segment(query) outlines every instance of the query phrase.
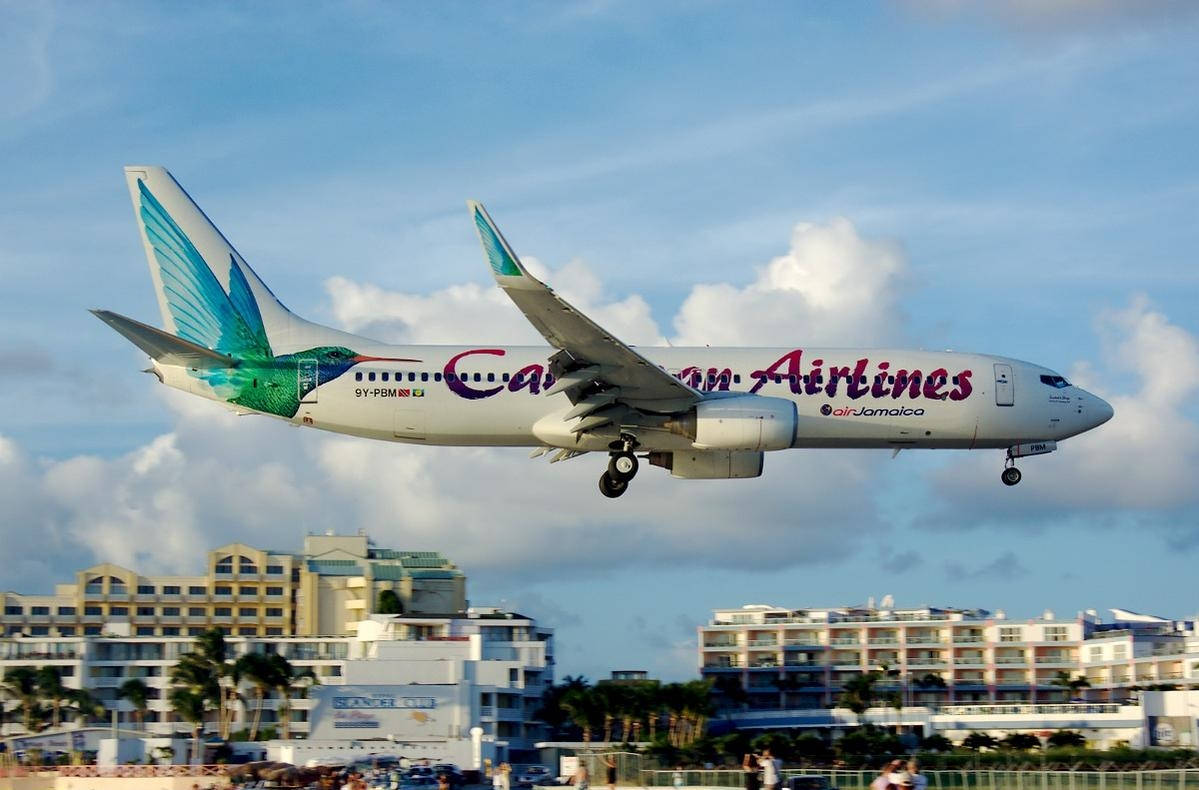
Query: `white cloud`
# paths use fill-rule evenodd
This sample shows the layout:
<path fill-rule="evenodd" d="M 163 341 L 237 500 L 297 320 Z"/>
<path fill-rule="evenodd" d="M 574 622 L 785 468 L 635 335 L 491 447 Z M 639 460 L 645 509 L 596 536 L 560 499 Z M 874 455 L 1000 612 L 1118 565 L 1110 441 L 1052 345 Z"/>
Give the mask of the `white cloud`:
<path fill-rule="evenodd" d="M 849 219 L 839 218 L 825 224 L 799 223 L 793 230 L 789 252 L 770 261 L 752 283 L 742 289 L 725 283 L 694 286 L 674 322 L 678 345 L 761 345 L 816 344 L 840 346 L 857 344 L 870 345 L 892 343 L 903 334 L 903 317 L 899 308 L 907 267 L 901 248 L 892 241 L 863 239 Z"/>
<path fill-rule="evenodd" d="M 451 344 L 490 343 L 544 345 L 544 341 L 505 294 L 493 284 L 469 283 L 451 286 L 427 295 L 389 291 L 370 284 L 358 283 L 342 277 L 333 277 L 326 281 L 326 290 L 331 300 L 333 317 L 348 330 L 388 342 L 418 344 Z M 522 262 L 534 276 L 551 284 L 564 298 L 605 328 L 630 343 L 651 345 L 664 343 L 645 299 L 636 294 L 617 301 L 608 297 L 600 280 L 584 262 L 575 260 L 556 270 L 548 269 L 535 258 L 522 257 Z"/>
<path fill-rule="evenodd" d="M 1148 520 L 1167 524 L 1172 533 L 1199 531 L 1185 511 L 1199 503 L 1199 491 L 1193 483 L 1199 476 L 1199 428 L 1193 406 L 1199 387 L 1199 339 L 1155 309 L 1145 297 L 1135 297 L 1126 308 L 1102 313 L 1095 324 L 1105 350 L 1099 367 L 1079 363 L 1072 372 L 1072 381 L 1110 402 L 1116 415 L 1102 427 L 1062 443 L 1056 454 L 1022 461 L 1024 480 L 1010 491 L 998 483 L 999 457 L 991 453 L 970 456 L 937 470 L 931 479 L 938 494 L 953 507 L 987 514 L 982 518 L 1040 522 L 1065 515 L 1105 517 L 1118 513 L 1139 513 Z"/>

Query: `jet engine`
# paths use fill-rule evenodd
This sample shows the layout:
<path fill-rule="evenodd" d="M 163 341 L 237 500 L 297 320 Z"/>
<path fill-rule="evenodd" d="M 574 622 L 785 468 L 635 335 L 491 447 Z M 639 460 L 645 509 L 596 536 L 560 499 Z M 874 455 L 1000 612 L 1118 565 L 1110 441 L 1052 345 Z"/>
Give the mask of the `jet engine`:
<path fill-rule="evenodd" d="M 788 399 L 750 395 L 741 395 L 702 401 L 685 414 L 669 421 L 666 425 L 672 432 L 689 438 L 695 448 L 701 450 L 768 451 L 787 449 L 793 445 L 798 427 L 798 418 L 796 404 Z"/>
<path fill-rule="evenodd" d="M 668 469 L 673 477 L 681 479 L 721 479 L 752 478 L 760 476 L 763 468 L 764 452 L 737 452 L 716 450 L 714 451 L 695 451 L 651 452 L 648 457 L 650 464 Z"/>

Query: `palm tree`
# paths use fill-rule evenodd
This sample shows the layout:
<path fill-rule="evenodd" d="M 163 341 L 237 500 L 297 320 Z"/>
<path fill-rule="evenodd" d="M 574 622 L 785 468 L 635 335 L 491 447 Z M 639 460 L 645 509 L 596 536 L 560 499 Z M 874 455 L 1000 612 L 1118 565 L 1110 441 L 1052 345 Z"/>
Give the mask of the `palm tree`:
<path fill-rule="evenodd" d="M 118 689 L 116 695 L 118 699 L 127 699 L 133 708 L 134 717 L 140 728 L 144 725 L 144 716 L 147 709 L 150 690 L 148 685 L 140 677 L 127 679 Z"/>
<path fill-rule="evenodd" d="M 233 675 L 237 681 L 243 679 L 252 686 L 254 692 L 255 706 L 254 715 L 250 726 L 249 740 L 256 740 L 261 721 L 262 708 L 267 691 L 277 686 L 278 682 L 275 673 L 275 668 L 267 657 L 260 653 L 252 652 L 241 656 L 236 660 Z"/>
<path fill-rule="evenodd" d="M 858 674 L 851 678 L 842 685 L 842 691 L 840 703 L 857 715 L 861 724 L 861 718 L 864 713 L 873 703 L 875 696 L 875 687 L 880 677 L 880 673 L 874 670 Z"/>
<path fill-rule="evenodd" d="M 277 709 L 277 717 L 281 726 L 283 740 L 290 740 L 291 706 L 292 693 L 298 693 L 304 697 L 311 685 L 318 683 L 318 679 L 310 667 L 295 667 L 280 654 L 272 654 L 267 658 L 272 667 L 272 676 L 275 681 L 275 687 L 280 699 Z"/>
<path fill-rule="evenodd" d="M 706 727 L 706 723 L 713 711 L 713 704 L 711 698 L 712 686 L 709 680 L 694 680 L 683 684 L 682 705 L 683 720 L 688 731 L 681 737 L 682 745 L 689 745 L 702 736 Z"/>
<path fill-rule="evenodd" d="M 104 716 L 106 709 L 103 704 L 90 690 L 86 689 L 67 689 L 67 695 L 71 708 L 76 712 L 77 720 L 85 725 L 89 719 Z"/>
<path fill-rule="evenodd" d="M 188 688 L 175 688 L 170 692 L 169 701 L 171 709 L 184 720 L 192 724 L 193 744 L 192 754 L 189 762 L 196 765 L 200 760 L 200 740 L 209 703 L 209 699 L 202 693 Z"/>
<path fill-rule="evenodd" d="M 1074 677 L 1064 670 L 1059 670 L 1050 681 L 1050 685 L 1055 685 L 1061 687 L 1068 701 L 1071 698 L 1079 691 L 1084 688 L 1089 688 L 1091 684 L 1085 676 L 1081 675 Z"/>
<path fill-rule="evenodd" d="M 567 712 L 572 722 L 582 730 L 582 735 L 584 743 L 590 743 L 592 736 L 592 728 L 602 713 L 599 708 L 598 700 L 590 687 L 583 685 L 568 689 L 562 696 L 561 705 Z"/>
<path fill-rule="evenodd" d="M 62 704 L 68 697 L 69 690 L 63 685 L 59 669 L 54 666 L 42 666 L 36 670 L 36 678 L 37 690 L 41 700 L 49 703 L 52 711 L 51 726 L 57 728 L 61 723 L 61 712 Z"/>
<path fill-rule="evenodd" d="M 236 665 L 228 660 L 228 652 L 221 629 L 212 628 L 196 638 L 192 651 L 184 654 L 170 670 L 170 681 L 172 686 L 189 690 L 201 696 L 217 713 L 218 732 L 222 738 L 228 738 L 234 716 L 236 712 L 236 704 L 240 699 L 237 689 L 239 677 Z"/>
<path fill-rule="evenodd" d="M 25 666 L 8 668 L 4 673 L 3 690 L 6 695 L 18 701 L 22 714 L 22 724 L 27 733 L 33 733 L 33 714 L 39 700 L 37 673 L 33 668 Z"/>

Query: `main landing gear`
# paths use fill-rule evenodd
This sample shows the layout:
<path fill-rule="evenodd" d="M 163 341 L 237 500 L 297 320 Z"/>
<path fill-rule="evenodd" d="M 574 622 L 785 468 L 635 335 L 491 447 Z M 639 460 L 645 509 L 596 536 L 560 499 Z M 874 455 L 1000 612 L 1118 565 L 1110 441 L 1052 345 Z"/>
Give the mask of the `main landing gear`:
<path fill-rule="evenodd" d="M 627 434 L 622 434 L 620 439 L 610 444 L 610 458 L 607 469 L 599 480 L 599 487 L 602 494 L 609 498 L 617 498 L 626 492 L 629 483 L 637 473 L 639 464 L 634 452 L 638 444 L 634 436 Z"/>

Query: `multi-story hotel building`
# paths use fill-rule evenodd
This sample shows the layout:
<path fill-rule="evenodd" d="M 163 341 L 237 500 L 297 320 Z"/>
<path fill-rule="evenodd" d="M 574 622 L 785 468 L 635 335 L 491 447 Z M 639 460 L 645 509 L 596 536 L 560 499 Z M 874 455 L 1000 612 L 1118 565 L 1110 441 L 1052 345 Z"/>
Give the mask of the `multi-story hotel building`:
<path fill-rule="evenodd" d="M 356 624 L 354 637 L 233 636 L 226 639 L 231 661 L 248 652 L 283 655 L 296 669 L 310 668 L 322 690 L 345 686 L 398 687 L 437 684 L 453 689 L 457 718 L 465 724 L 457 738 L 476 726 L 490 739 L 504 742 L 511 753 L 531 750 L 542 729 L 534 715 L 546 687 L 553 682 L 553 632 L 522 615 L 493 608 L 476 608 L 456 613 L 396 615 L 372 615 Z M 145 730 L 148 734 L 186 736 L 192 726 L 172 712 L 169 701 L 171 668 L 183 654 L 193 649 L 193 640 L 183 636 L 0 637 L 0 674 L 15 667 L 56 667 L 66 688 L 85 688 L 110 711 L 98 721 L 108 723 L 114 710 L 122 728 Z M 149 688 L 147 708 L 139 723 L 129 702 L 118 698 L 118 689 L 131 678 L 141 679 Z M 291 701 L 291 734 L 298 738 L 306 738 L 313 723 L 308 720 L 313 700 L 298 698 Z M 247 728 L 256 708 L 252 694 L 244 693 L 232 730 Z M 4 702 L 9 723 L 0 727 L 0 735 L 23 735 L 15 699 Z M 263 702 L 261 721 L 265 727 L 277 727 L 278 694 L 270 691 Z M 345 731 L 345 738 L 389 735 L 385 732 Z M 452 734 L 440 731 L 429 735 L 447 736 Z"/>
<path fill-rule="evenodd" d="M 352 634 L 356 623 L 374 612 L 380 591 L 394 590 L 404 613 L 450 614 L 465 609 L 465 575 L 436 552 L 401 551 L 374 547 L 365 535 L 343 536 L 331 534 L 306 536 L 302 555 L 266 550 L 235 542 L 208 552 L 202 576 L 148 576 L 108 562 L 76 572 L 74 583 L 58 584 L 53 595 L 4 594 L 0 630 L 4 636 L 25 636 L 33 638 L 113 635 L 122 636 L 194 636 L 214 626 L 233 636 L 331 636 Z"/>
<path fill-rule="evenodd" d="M 905 706 L 938 706 L 951 704 L 1060 701 L 1072 695 L 1097 702 L 1126 700 L 1136 688 L 1191 685 L 1199 681 L 1199 647 L 1193 621 L 1171 621 L 1113 609 L 1114 621 L 1104 623 L 1093 609 L 1069 620 L 1058 620 L 1051 611 L 1030 620 L 1016 620 L 980 609 L 865 607 L 794 609 L 755 605 L 715 611 L 709 624 L 699 627 L 699 666 L 702 677 L 713 679 L 727 706 L 760 710 L 825 708 L 836 704 L 848 679 L 869 671 L 880 671 L 878 694 L 899 693 Z M 1062 671 L 1072 679 L 1083 676 L 1090 685 L 1073 691 L 1060 685 Z"/>

